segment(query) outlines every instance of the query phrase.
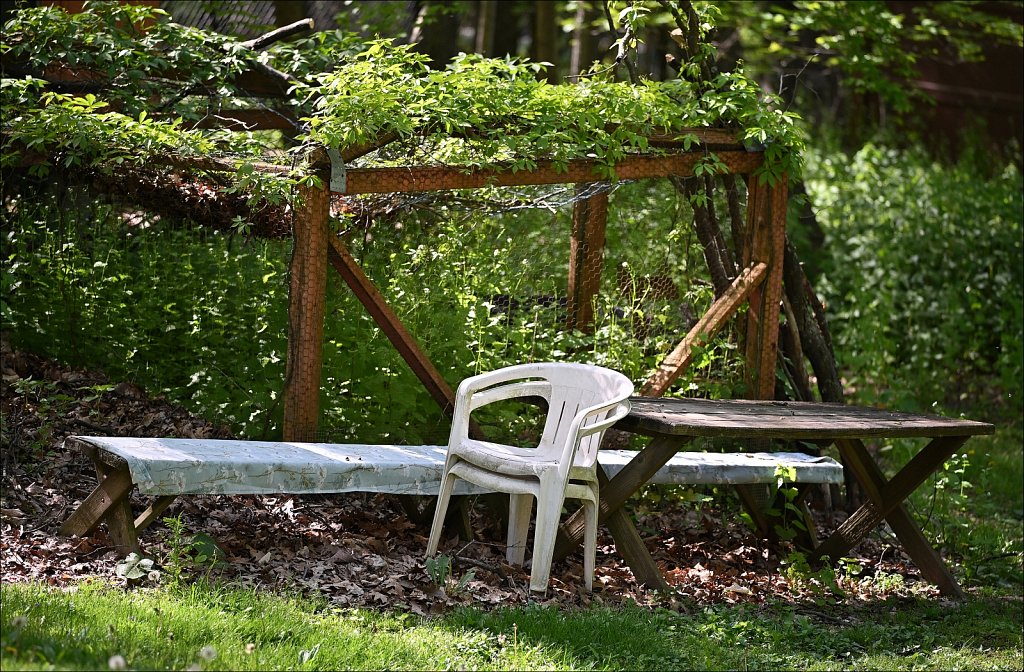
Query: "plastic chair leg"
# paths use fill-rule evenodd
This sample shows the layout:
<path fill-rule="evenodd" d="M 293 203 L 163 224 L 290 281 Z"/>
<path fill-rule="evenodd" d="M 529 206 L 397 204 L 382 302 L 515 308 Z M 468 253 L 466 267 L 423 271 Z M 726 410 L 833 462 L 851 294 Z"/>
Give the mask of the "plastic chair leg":
<path fill-rule="evenodd" d="M 439 492 L 430 535 L 427 547 L 426 556 L 428 558 L 434 555 L 438 547 L 451 495 L 457 476 L 450 473 L 446 474 Z"/>
<path fill-rule="evenodd" d="M 584 539 L 584 580 L 586 592 L 592 592 L 596 560 L 596 545 L 598 514 L 598 507 L 593 501 L 583 500 L 585 526 Z"/>
<path fill-rule="evenodd" d="M 534 499 L 532 495 L 510 494 L 509 517 L 506 559 L 511 564 L 520 566 L 524 563 L 526 547 L 528 540 L 529 525 Z"/>
<path fill-rule="evenodd" d="M 553 493 L 545 492 L 546 488 L 542 485 L 541 494 L 538 499 L 531 570 L 530 590 L 536 592 L 545 592 L 547 588 L 554 548 L 563 500 L 560 492 Z"/>

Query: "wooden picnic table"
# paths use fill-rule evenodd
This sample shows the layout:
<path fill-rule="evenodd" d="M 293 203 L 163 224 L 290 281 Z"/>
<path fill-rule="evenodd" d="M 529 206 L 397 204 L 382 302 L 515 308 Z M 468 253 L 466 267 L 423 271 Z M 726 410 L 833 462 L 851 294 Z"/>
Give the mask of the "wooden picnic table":
<path fill-rule="evenodd" d="M 835 443 L 847 467 L 863 489 L 868 500 L 813 551 L 812 561 L 828 557 L 834 562 L 844 556 L 885 519 L 925 578 L 938 586 L 943 594 L 958 596 L 962 594 L 958 584 L 904 507 L 904 500 L 962 446 L 970 436 L 993 433 L 994 427 L 988 423 L 838 404 L 798 402 L 649 398 L 633 397 L 631 411 L 614 429 L 653 437 L 651 441 L 616 476 L 601 483 L 600 520 L 606 522 L 619 550 L 640 582 L 665 588 L 665 580 L 621 506 L 673 455 L 697 437 L 752 440 L 760 444 L 775 440 L 802 440 L 823 447 Z M 924 438 L 930 440 L 889 479 L 862 443 L 864 439 Z M 581 516 L 571 516 L 562 527 L 558 551 L 573 549 L 582 530 Z M 757 450 L 769 450 L 763 445 L 757 445 Z"/>

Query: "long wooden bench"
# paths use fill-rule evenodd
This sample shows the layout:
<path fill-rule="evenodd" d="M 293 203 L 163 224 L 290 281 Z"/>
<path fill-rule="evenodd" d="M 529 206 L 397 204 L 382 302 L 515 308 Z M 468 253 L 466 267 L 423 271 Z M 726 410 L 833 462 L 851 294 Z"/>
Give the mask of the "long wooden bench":
<path fill-rule="evenodd" d="M 319 494 L 353 492 L 376 492 L 403 495 L 437 496 L 446 453 L 446 446 L 416 446 L 302 443 L 193 439 L 98 437 L 69 437 L 69 441 L 93 460 L 100 483 L 61 526 L 61 534 L 84 536 L 105 520 L 117 546 L 125 553 L 138 550 L 138 534 L 155 521 L 178 495 L 259 494 Z M 743 485 L 776 483 L 779 465 L 791 469 L 796 483 L 842 483 L 842 466 L 833 459 L 796 453 L 713 453 L 679 452 L 649 480 L 656 484 L 718 484 Z M 598 461 L 612 478 L 637 454 L 631 450 L 603 450 Z M 140 516 L 134 517 L 127 499 L 133 487 L 156 500 Z M 460 481 L 456 494 L 477 494 L 485 491 Z"/>

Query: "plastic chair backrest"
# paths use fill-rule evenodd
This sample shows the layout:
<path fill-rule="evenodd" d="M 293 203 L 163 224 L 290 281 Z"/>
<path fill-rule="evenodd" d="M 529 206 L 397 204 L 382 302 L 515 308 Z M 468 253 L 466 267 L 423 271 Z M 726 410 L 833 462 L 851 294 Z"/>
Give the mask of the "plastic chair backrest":
<path fill-rule="evenodd" d="M 573 419 L 584 409 L 618 399 L 624 399 L 633 393 L 633 384 L 623 374 L 596 366 L 566 363 L 552 363 L 538 371 L 538 376 L 544 378 L 550 385 L 548 414 L 538 449 L 546 457 L 559 458 L 566 443 L 577 438 L 569 435 L 573 427 Z M 600 431 L 582 438 L 574 459 L 574 466 L 589 467 L 594 464 L 604 431 Z M 612 407 L 587 419 L 583 426 L 591 425 L 608 417 L 616 409 Z"/>

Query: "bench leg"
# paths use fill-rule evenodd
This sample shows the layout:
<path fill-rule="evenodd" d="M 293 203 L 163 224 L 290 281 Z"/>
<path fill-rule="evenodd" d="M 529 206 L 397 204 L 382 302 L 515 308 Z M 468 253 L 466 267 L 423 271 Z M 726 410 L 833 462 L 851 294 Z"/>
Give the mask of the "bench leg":
<path fill-rule="evenodd" d="M 133 552 L 138 553 L 140 549 L 129 498 L 132 487 L 129 487 L 121 497 L 111 503 L 105 518 L 109 532 L 116 546 L 119 553 L 123 556 Z M 114 468 L 97 461 L 96 468 L 98 479 L 105 480 L 116 474 L 120 479 L 126 476 L 131 481 L 130 473 L 126 474 L 127 468 Z"/>
<path fill-rule="evenodd" d="M 94 530 L 101 521 L 106 521 L 111 535 L 118 550 L 123 555 L 139 551 L 137 536 L 128 498 L 133 486 L 131 476 L 127 469 L 113 469 L 97 463 L 99 483 L 93 491 L 61 526 L 58 533 L 65 535 L 85 536 Z"/>
<path fill-rule="evenodd" d="M 140 534 L 154 522 L 155 522 L 167 507 L 177 499 L 176 495 L 160 496 L 138 517 L 134 520 L 134 526 L 136 535 Z"/>
<path fill-rule="evenodd" d="M 461 540 L 471 541 L 474 537 L 470 520 L 470 511 L 469 498 L 464 495 L 451 496 L 450 504 L 445 516 L 444 528 L 454 528 Z M 412 495 L 395 495 L 409 520 L 418 525 L 427 524 L 433 521 L 437 503 L 437 497 L 424 497 Z M 429 500 L 424 504 L 420 504 L 421 499 Z"/>

